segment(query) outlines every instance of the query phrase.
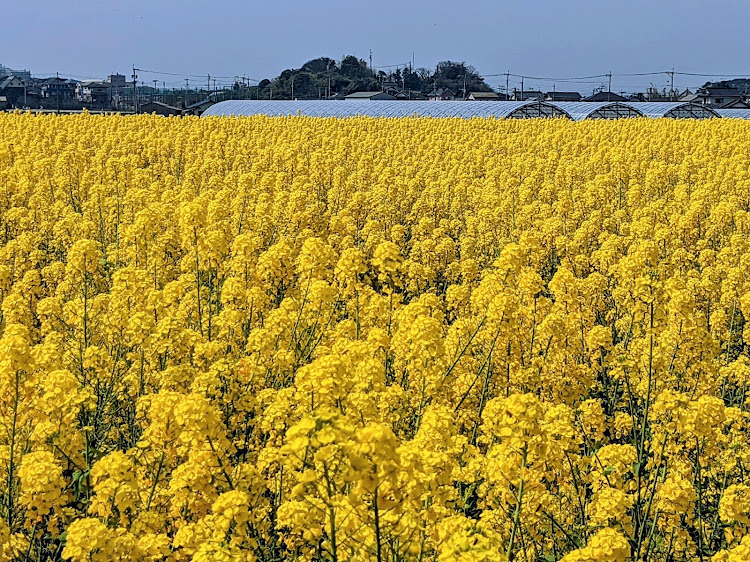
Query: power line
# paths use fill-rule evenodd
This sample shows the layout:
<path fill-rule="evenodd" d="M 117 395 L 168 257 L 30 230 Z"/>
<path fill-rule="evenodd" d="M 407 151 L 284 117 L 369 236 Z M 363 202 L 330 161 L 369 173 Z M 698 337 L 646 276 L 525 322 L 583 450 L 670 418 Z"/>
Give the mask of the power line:
<path fill-rule="evenodd" d="M 582 81 L 596 78 L 619 77 L 639 77 L 663 75 L 675 75 L 699 77 L 745 78 L 750 76 L 750 72 L 743 74 L 728 74 L 706 73 L 683 72 L 667 70 L 662 71 L 627 73 L 608 73 L 578 77 L 543 77 L 524 74 L 519 74 L 507 72 L 499 73 L 479 74 L 483 77 L 494 77 L 509 76 L 517 78 L 522 78 L 530 80 L 555 81 Z"/>
<path fill-rule="evenodd" d="M 144 73 L 157 74 L 161 75 L 181 77 L 196 78 L 206 78 L 207 74 L 200 75 L 181 73 L 165 72 L 161 71 L 157 71 L 146 69 L 137 68 L 136 70 Z M 215 75 L 214 77 L 223 79 L 232 80 L 239 77 L 238 75 L 232 76 L 223 76 Z M 260 82 L 260 80 L 245 76 L 245 79 L 255 82 Z"/>

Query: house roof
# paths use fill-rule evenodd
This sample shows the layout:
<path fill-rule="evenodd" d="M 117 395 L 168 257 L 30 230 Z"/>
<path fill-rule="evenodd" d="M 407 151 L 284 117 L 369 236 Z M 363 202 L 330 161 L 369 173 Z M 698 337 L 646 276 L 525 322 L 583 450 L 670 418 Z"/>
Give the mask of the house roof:
<path fill-rule="evenodd" d="M 384 92 L 380 91 L 365 91 L 361 92 L 354 92 L 349 94 L 344 97 L 350 99 L 366 99 L 382 95 L 389 95 Z"/>
<path fill-rule="evenodd" d="M 534 90 L 524 90 L 523 93 L 520 89 L 513 92 L 513 99 L 520 101 L 537 100 L 544 101 L 545 95 L 543 92 Z"/>
<path fill-rule="evenodd" d="M 141 105 L 141 109 L 148 108 L 146 107 L 153 106 L 163 108 L 167 110 L 172 111 L 179 114 L 182 110 L 179 108 L 162 102 L 156 101 L 150 101 Z"/>
<path fill-rule="evenodd" d="M 48 78 L 41 79 L 41 82 L 45 84 L 73 84 L 77 83 L 77 81 L 70 79 L 59 77 L 50 77 Z"/>
<path fill-rule="evenodd" d="M 8 75 L 0 78 L 0 90 L 9 87 L 13 87 L 11 84 L 15 81 L 21 83 L 14 87 L 22 87 L 23 85 L 23 80 L 13 75 Z"/>
<path fill-rule="evenodd" d="M 728 108 L 743 109 L 750 109 L 750 103 L 746 102 L 741 99 L 733 99 L 721 105 L 720 108 L 724 109 Z"/>
<path fill-rule="evenodd" d="M 206 104 L 214 105 L 212 104 L 217 103 L 212 100 L 207 98 L 205 99 L 197 102 L 190 105 L 186 106 L 185 110 L 198 108 Z"/>
<path fill-rule="evenodd" d="M 500 98 L 497 93 L 493 92 L 469 92 L 469 96 L 475 99 L 492 99 L 496 100 Z"/>
<path fill-rule="evenodd" d="M 428 96 L 432 97 L 443 96 L 454 96 L 455 98 L 455 93 L 449 88 L 437 88 L 439 89 L 435 89 L 428 94 Z"/>
<path fill-rule="evenodd" d="M 617 94 L 613 92 L 608 92 L 602 91 L 594 94 L 583 99 L 583 101 L 626 101 L 626 98 Z"/>
<path fill-rule="evenodd" d="M 719 97 L 732 97 L 730 96 L 740 97 L 741 94 L 738 88 L 728 87 L 712 87 L 710 86 L 705 88 L 706 93 L 711 96 Z"/>
<path fill-rule="evenodd" d="M 550 100 L 555 101 L 579 101 L 582 97 L 579 92 L 570 92 L 554 91 L 552 92 L 547 92 L 547 96 Z"/>

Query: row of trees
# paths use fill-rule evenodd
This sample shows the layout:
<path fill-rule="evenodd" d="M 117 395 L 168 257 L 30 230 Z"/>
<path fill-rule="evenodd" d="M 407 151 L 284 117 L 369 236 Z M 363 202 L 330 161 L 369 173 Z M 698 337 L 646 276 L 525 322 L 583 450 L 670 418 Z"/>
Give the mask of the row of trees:
<path fill-rule="evenodd" d="M 347 55 L 340 62 L 325 56 L 308 61 L 298 69 L 286 69 L 277 77 L 272 80 L 264 79 L 256 86 L 249 87 L 239 83 L 234 85 L 235 93 L 244 97 L 264 99 L 318 99 L 325 98 L 338 94 L 347 94 L 358 91 L 378 91 L 386 89 L 401 91 L 413 98 L 423 97 L 436 88 L 449 88 L 458 95 L 474 91 L 492 91 L 474 67 L 463 62 L 445 61 L 438 63 L 433 71 L 426 68 L 398 67 L 387 72 L 368 67 L 367 62 L 352 55 Z"/>

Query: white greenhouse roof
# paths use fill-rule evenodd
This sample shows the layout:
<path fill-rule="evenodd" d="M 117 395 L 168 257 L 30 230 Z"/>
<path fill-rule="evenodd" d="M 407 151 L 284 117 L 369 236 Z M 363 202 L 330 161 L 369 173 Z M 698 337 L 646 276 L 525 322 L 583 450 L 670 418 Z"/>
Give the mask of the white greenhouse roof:
<path fill-rule="evenodd" d="M 738 108 L 735 109 L 729 108 L 725 109 L 718 109 L 715 111 L 725 118 L 750 119 L 750 109 L 746 109 Z"/>
<path fill-rule="evenodd" d="M 354 101 L 350 100 L 340 101 L 317 100 L 307 101 L 272 101 L 234 100 L 217 103 L 204 112 L 202 116 L 244 116 L 257 115 L 280 116 L 298 115 L 316 117 L 347 117 L 358 116 L 385 117 L 457 117 L 461 118 L 484 117 L 506 118 L 511 117 L 543 117 L 552 116 L 569 117 L 565 112 L 551 103 L 532 101 L 504 102 L 476 101 Z"/>
<path fill-rule="evenodd" d="M 327 100 L 293 101 L 233 100 L 218 103 L 207 109 L 202 116 L 250 116 L 255 115 L 278 116 L 341 117 L 365 116 L 382 117 L 493 118 L 562 117 L 575 120 L 592 119 L 611 119 L 642 116 L 654 118 L 690 118 L 697 119 L 719 117 L 719 113 L 702 105 L 684 102 L 544 102 L 532 100 L 526 101 L 426 101 Z M 719 110 L 724 111 L 742 112 L 750 110 Z"/>

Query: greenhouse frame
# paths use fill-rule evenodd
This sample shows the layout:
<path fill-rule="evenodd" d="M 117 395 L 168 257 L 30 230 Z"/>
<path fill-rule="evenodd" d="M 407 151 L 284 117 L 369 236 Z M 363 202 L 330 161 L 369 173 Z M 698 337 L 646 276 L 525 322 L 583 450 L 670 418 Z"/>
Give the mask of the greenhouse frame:
<path fill-rule="evenodd" d="M 588 119 L 615 119 L 631 117 L 641 117 L 645 115 L 639 110 L 626 103 L 620 102 L 554 102 L 555 105 L 568 113 L 574 120 L 578 121 Z"/>

